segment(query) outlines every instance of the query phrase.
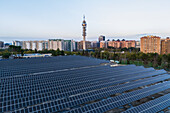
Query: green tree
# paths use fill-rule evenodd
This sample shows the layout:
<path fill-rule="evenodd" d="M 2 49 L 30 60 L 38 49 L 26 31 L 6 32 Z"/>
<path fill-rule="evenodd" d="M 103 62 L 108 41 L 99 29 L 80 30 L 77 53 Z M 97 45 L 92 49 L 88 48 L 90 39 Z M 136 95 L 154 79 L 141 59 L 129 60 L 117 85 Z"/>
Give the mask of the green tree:
<path fill-rule="evenodd" d="M 34 53 L 38 53 L 37 49 L 33 50 L 36 52 Z"/>
<path fill-rule="evenodd" d="M 10 52 L 6 51 L 3 53 L 2 54 L 2 58 L 6 58 L 4 59 L 10 58 L 8 57 L 12 54 Z"/>
<path fill-rule="evenodd" d="M 24 51 L 25 50 L 21 49 L 21 56 L 24 56 Z"/>
<path fill-rule="evenodd" d="M 57 56 L 61 54 L 60 49 L 59 51 L 59 47 L 56 52 L 56 54 Z"/>
<path fill-rule="evenodd" d="M 62 55 L 64 55 L 64 51 L 62 49 L 61 54 Z"/>
<path fill-rule="evenodd" d="M 85 52 L 85 56 L 89 56 L 89 54 L 87 50 Z"/>
<path fill-rule="evenodd" d="M 57 56 L 56 51 L 52 50 L 51 49 L 52 56 Z"/>
<path fill-rule="evenodd" d="M 85 55 L 85 51 L 83 50 L 81 54 L 83 57 Z"/>

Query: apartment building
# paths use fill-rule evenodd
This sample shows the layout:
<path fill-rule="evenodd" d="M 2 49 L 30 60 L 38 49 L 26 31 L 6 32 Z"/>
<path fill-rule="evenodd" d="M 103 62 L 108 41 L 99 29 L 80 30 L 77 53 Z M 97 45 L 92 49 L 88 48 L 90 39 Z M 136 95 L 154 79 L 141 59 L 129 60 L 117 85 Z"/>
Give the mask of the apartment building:
<path fill-rule="evenodd" d="M 161 54 L 170 54 L 170 38 L 168 37 L 165 39 L 161 39 Z"/>
<path fill-rule="evenodd" d="M 92 48 L 91 43 L 90 41 L 85 41 L 86 49 L 88 49 Z M 84 49 L 83 48 L 83 41 L 78 42 L 78 46 L 77 44 L 78 50 Z"/>
<path fill-rule="evenodd" d="M 140 49 L 141 52 L 146 53 L 156 53 L 160 54 L 161 52 L 161 38 L 157 36 L 143 36 L 145 37 L 141 37 L 140 44 L 141 44 Z"/>

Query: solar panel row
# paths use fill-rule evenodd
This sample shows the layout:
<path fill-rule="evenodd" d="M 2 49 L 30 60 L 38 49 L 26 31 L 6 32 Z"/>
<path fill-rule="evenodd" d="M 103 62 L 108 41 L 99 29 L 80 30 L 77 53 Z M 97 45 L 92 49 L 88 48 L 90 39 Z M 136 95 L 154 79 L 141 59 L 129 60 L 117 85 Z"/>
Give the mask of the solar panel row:
<path fill-rule="evenodd" d="M 73 109 L 70 111 L 68 111 L 68 113 L 83 112 L 105 112 L 110 110 L 116 107 L 118 107 L 129 103 L 143 98 L 156 93 L 160 92 L 169 88 L 170 82 L 167 82 L 163 83 L 156 85 L 146 88 L 134 91 L 121 95 L 115 97 L 111 97 L 107 99 L 91 104 L 81 107 Z"/>
<path fill-rule="evenodd" d="M 101 63 L 108 62 L 108 61 L 100 59 L 92 58 L 92 57 L 76 56 L 60 56 L 56 57 L 53 57 L 39 58 L 23 59 L 8 60 L 4 61 L 0 61 L 0 65 L 3 65 L 3 67 L 0 67 L 1 68 L 9 67 L 9 66 L 13 67 L 23 65 L 23 66 L 37 64 L 43 64 L 54 63 L 54 61 L 57 61 L 57 63 L 69 62 L 76 61 L 89 61 L 89 60 L 93 62 L 97 61 L 97 64 L 101 62 Z"/>
<path fill-rule="evenodd" d="M 56 103 L 56 112 L 63 110 L 67 108 L 72 108 L 76 106 L 81 105 L 81 104 L 100 99 L 105 97 L 109 97 L 111 95 L 118 93 L 123 93 L 121 92 L 125 91 L 138 87 L 146 85 L 160 81 L 167 79 L 169 79 L 170 77 L 170 75 L 161 75 L 161 76 L 149 78 L 142 80 L 137 81 L 135 82 L 119 85 L 118 86 L 114 86 L 102 89 L 92 91 L 83 93 L 76 95 L 71 96 L 67 98 L 58 99 L 55 101 L 46 102 L 52 104 L 52 103 Z M 60 109 L 61 108 L 63 109 Z"/>
<path fill-rule="evenodd" d="M 141 113 L 155 113 L 160 111 L 161 110 L 166 108 L 170 106 L 170 94 L 166 94 L 166 95 L 160 97 L 154 100 L 152 100 L 146 103 L 140 105 L 136 107 L 134 107 L 130 109 L 129 109 L 126 111 L 122 113 L 132 113 L 136 112 Z"/>
<path fill-rule="evenodd" d="M 20 103 L 20 101 L 12 102 L 15 100 L 13 100 L 14 98 L 17 99 L 19 98 L 24 100 L 24 103 L 28 103 L 24 106 L 32 105 L 40 103 L 51 100 L 65 97 L 76 94 L 92 90 L 99 88 L 106 87 L 106 86 L 110 86 L 110 84 L 115 84 L 118 83 L 125 82 L 125 81 L 129 81 L 129 79 L 136 79 L 136 75 L 134 78 L 125 79 L 117 80 L 115 81 L 116 83 L 114 83 L 114 81 L 111 81 L 109 82 L 111 83 L 104 86 L 101 84 L 95 87 L 96 86 L 92 86 L 79 88 L 79 86 L 78 86 L 75 88 L 74 89 L 69 87 L 67 90 L 63 90 L 59 91 L 56 89 L 56 85 L 53 86 L 53 89 L 51 88 L 52 86 L 47 86 L 49 85 L 48 83 L 46 87 L 40 87 L 36 86 L 28 88 L 27 87 L 25 91 L 25 88 L 19 87 L 19 84 L 17 89 L 15 89 L 15 92 L 11 91 L 9 92 L 5 92 L 3 96 L 2 100 L 4 104 L 4 106 L 9 105 L 6 103 Z M 140 78 L 142 78 L 142 76 L 137 76 Z M 17 108 L 20 108 L 20 106 L 17 106 Z M 147 74 L 150 76 L 151 76 L 151 74 Z M 36 95 L 37 96 L 32 96 L 32 95 Z M 43 85 L 42 83 L 41 86 Z M 158 74 L 157 72 L 156 74 Z M 25 98 L 26 97 L 28 98 Z"/>
<path fill-rule="evenodd" d="M 50 84 L 50 82 L 55 83 L 55 85 L 59 85 L 58 89 L 60 86 L 61 88 L 71 86 L 79 85 L 79 86 L 84 84 L 85 83 L 95 82 L 98 81 L 96 82 L 103 81 L 104 83 L 104 80 L 116 79 L 124 77 L 125 74 L 124 74 L 117 75 L 120 74 L 115 72 L 114 75 L 112 71 L 110 72 L 101 73 L 95 74 L 90 74 L 94 76 L 89 76 L 87 75 L 88 73 L 84 74 L 88 76 L 86 77 L 82 77 L 82 79 L 79 75 L 79 78 L 73 79 L 69 79 L 70 77 L 68 76 L 67 78 L 63 77 L 62 76 L 60 80 L 59 78 L 61 77 L 57 77 L 57 74 L 53 74 L 53 77 L 47 76 L 48 74 L 45 75 L 45 78 L 41 77 L 44 75 L 41 74 L 38 79 L 34 77 L 27 78 L 26 80 L 22 79 L 19 79 L 19 81 L 17 76 L 17 80 L 16 78 L 14 83 L 14 79 L 12 80 L 8 79 L 6 80 L 9 80 L 4 82 L 2 78 L 2 84 L 8 87 L 5 88 L 7 88 L 11 86 L 11 84 L 14 90 L 16 85 L 17 87 L 17 84 L 23 85 L 23 87 L 26 86 L 33 86 L 29 84 L 31 84 L 31 83 L 35 85 L 37 85 L 41 83 L 41 82 L 44 83 L 44 82 Z M 137 75 L 136 73 L 138 72 L 130 72 L 125 76 L 130 76 Z M 146 72 L 150 72 L 150 70 L 146 70 L 148 71 L 143 71 L 143 73 Z M 102 76 L 102 74 L 107 74 L 107 76 Z M 125 73 L 127 71 L 123 72 Z M 83 76 L 82 73 L 81 76 Z M 38 83 L 38 84 L 35 83 L 39 82 Z M 54 81 L 51 81 L 52 80 Z"/>
<path fill-rule="evenodd" d="M 21 86 L 18 86 L 18 87 L 21 87 L 21 90 L 24 90 L 25 88 L 24 86 L 25 86 L 25 84 L 23 84 L 23 88 Z M 8 92 L 8 90 L 2 88 L 2 91 Z M 15 90 L 15 88 L 13 84 L 13 89 Z M 10 87 L 6 87 L 7 89 L 10 89 Z M 116 82 L 119 82 L 119 81 L 116 81 Z M 44 84 L 41 84 L 41 85 L 44 85 Z M 9 90 L 11 92 L 12 90 Z M 134 79 L 136 79 L 136 77 Z M 31 87 L 33 87 L 32 85 Z M 38 87 L 37 85 L 36 87 Z M 59 88 L 60 86 L 58 86 Z M 123 80 L 123 79 L 120 79 Z M 149 74 L 150 74 L 150 73 Z M 157 74 L 158 74 L 158 73 Z M 140 77 L 140 76 L 139 76 Z M 131 78 L 132 79 L 132 78 Z M 113 81 L 114 82 L 114 81 Z M 124 81 L 123 81 L 124 82 Z M 30 84 L 29 84 L 30 85 Z M 48 84 L 47 85 L 48 85 Z M 55 85 L 55 84 L 54 84 Z M 57 85 L 57 84 L 56 85 Z M 16 85 L 17 86 L 17 85 Z M 35 86 L 34 86 L 35 87 Z M 70 87 L 69 87 L 70 88 Z"/>
<path fill-rule="evenodd" d="M 82 60 L 80 56 L 76 56 L 77 59 L 76 59 L 72 56 L 73 57 L 68 56 L 70 57 L 61 57 L 59 60 L 57 57 L 51 58 L 52 60 L 48 61 L 50 62 L 42 63 L 41 59 L 39 62 L 39 59 L 35 60 L 36 61 L 31 64 L 25 64 L 23 60 L 22 61 L 23 64 L 19 63 L 21 64 L 16 66 L 10 66 L 7 62 L 5 63 L 4 64 L 2 60 L 0 63 L 0 65 L 3 65 L 3 67 L 0 67 L 0 77 L 3 77 L 15 75 L 26 74 L 38 72 L 49 71 L 65 69 L 71 68 L 82 67 L 88 66 L 99 65 L 101 63 L 108 62 L 108 61 L 96 59 L 84 57 L 83 56 Z M 18 61 L 20 61 L 20 60 L 16 60 L 15 64 Z M 49 58 L 45 60 L 49 60 L 50 58 Z M 63 61 L 62 62 L 62 63 L 59 62 Z M 12 61 L 14 60 L 9 60 Z M 68 60 L 69 59 L 71 60 Z M 58 65 L 59 64 L 61 65 Z"/>
<path fill-rule="evenodd" d="M 101 76 L 100 73 L 102 74 L 103 73 L 107 73 L 105 72 L 112 73 L 112 75 L 114 71 L 114 73 L 118 73 L 118 69 L 121 69 L 122 71 L 126 71 L 135 69 L 140 70 L 143 72 L 144 71 L 155 71 L 151 68 L 147 69 L 145 69 L 142 67 L 134 67 L 130 68 L 129 66 L 129 69 L 124 69 L 127 67 L 123 66 L 115 69 L 113 69 L 109 67 L 99 66 L 97 67 L 81 69 L 77 69 L 80 71 L 73 70 L 72 72 L 72 70 L 64 71 L 51 72 L 47 73 L 33 74 L 26 75 L 20 76 L 12 76 L 11 78 L 7 77 L 3 78 L 2 81 L 3 82 L 8 83 L 6 82 L 10 83 L 14 81 L 16 82 L 14 83 L 19 82 L 23 82 L 24 79 L 26 81 L 23 83 L 27 82 L 28 78 L 30 80 L 35 80 L 35 82 L 37 78 L 43 79 L 45 78 L 54 77 L 61 81 L 61 80 L 64 81 L 68 79 L 69 79 L 68 82 L 71 79 L 76 79 L 84 77 L 84 78 L 95 77 L 91 75 L 89 75 L 90 71 L 92 74 L 96 74 L 100 77 Z M 74 75 L 74 78 L 70 78 L 70 76 L 71 76 Z M 100 70 L 98 71 L 96 72 L 98 73 L 93 73 L 97 71 L 96 70 Z M 42 76 L 37 76 L 37 75 L 41 75 Z M 81 75 L 81 76 L 79 75 L 80 73 Z M 122 73 L 121 71 L 120 74 Z M 48 77 L 47 75 L 48 73 Z M 90 69 L 92 70 L 89 70 Z"/>

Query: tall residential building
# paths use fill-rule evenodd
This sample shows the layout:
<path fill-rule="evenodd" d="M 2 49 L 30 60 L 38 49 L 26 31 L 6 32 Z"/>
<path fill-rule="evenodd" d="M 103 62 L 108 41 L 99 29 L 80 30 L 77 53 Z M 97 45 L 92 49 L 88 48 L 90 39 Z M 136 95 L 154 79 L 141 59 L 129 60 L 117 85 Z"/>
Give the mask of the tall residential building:
<path fill-rule="evenodd" d="M 71 40 L 71 51 L 77 51 L 78 47 L 78 42 L 77 42 L 73 40 Z"/>
<path fill-rule="evenodd" d="M 98 39 L 99 43 L 101 41 L 105 41 L 105 37 L 106 36 L 100 35 Z"/>
<path fill-rule="evenodd" d="M 86 41 L 86 47 L 87 49 L 91 49 L 92 48 L 91 43 L 91 41 Z"/>
<path fill-rule="evenodd" d="M 22 47 L 21 45 L 22 49 L 30 49 L 35 50 L 35 49 L 39 51 L 41 51 L 45 49 L 48 49 L 48 41 L 22 41 L 21 44 L 22 42 Z"/>
<path fill-rule="evenodd" d="M 76 42 L 72 40 L 55 39 L 49 39 L 48 43 L 49 45 L 48 44 L 49 49 L 48 47 L 49 51 L 50 49 L 57 50 L 58 49 L 66 51 L 70 51 L 77 50 L 77 42 Z"/>
<path fill-rule="evenodd" d="M 83 39 L 83 49 L 86 50 L 87 49 L 86 46 L 86 30 L 87 24 L 85 20 L 85 16 L 83 17 L 84 19 L 82 24 L 83 28 L 83 35 L 82 33 Z"/>
<path fill-rule="evenodd" d="M 170 38 L 168 37 L 165 39 L 161 39 L 161 54 L 170 54 Z"/>
<path fill-rule="evenodd" d="M 21 46 L 23 50 L 24 49 L 30 49 L 35 50 L 35 49 L 39 51 L 41 51 L 45 49 L 52 50 L 50 49 L 56 50 L 58 49 L 66 51 L 70 51 L 77 50 L 77 42 L 76 42 L 72 40 L 55 39 L 50 39 L 47 41 L 13 41 L 13 43 L 12 44 L 16 46 Z"/>
<path fill-rule="evenodd" d="M 37 41 L 33 41 L 32 44 L 32 48 L 30 49 L 34 50 L 38 48 L 37 45 L 38 47 Z"/>
<path fill-rule="evenodd" d="M 0 41 L 0 49 L 3 49 L 4 47 L 4 42 L 2 41 Z"/>
<path fill-rule="evenodd" d="M 45 49 L 48 49 L 48 41 L 37 41 L 37 50 L 40 50 L 41 51 Z"/>
<path fill-rule="evenodd" d="M 77 44 L 78 48 L 77 46 L 78 50 L 84 49 L 83 48 L 83 41 L 78 42 L 78 46 Z M 91 42 L 89 41 L 84 42 L 86 43 L 86 49 L 90 49 L 91 47 Z"/>
<path fill-rule="evenodd" d="M 31 46 L 31 41 L 24 41 L 22 42 L 23 46 L 22 44 L 22 49 L 32 49 Z"/>
<path fill-rule="evenodd" d="M 78 51 L 79 50 L 83 49 L 83 41 L 79 41 L 81 42 L 78 42 L 77 47 Z"/>
<path fill-rule="evenodd" d="M 100 42 L 96 41 L 91 41 L 91 47 L 94 48 L 100 48 Z"/>
<path fill-rule="evenodd" d="M 25 44 L 25 49 L 32 49 L 31 46 L 31 41 L 26 41 Z"/>
<path fill-rule="evenodd" d="M 12 45 L 17 46 L 21 46 L 22 47 L 23 46 L 23 42 L 21 41 L 16 41 L 16 40 L 12 42 Z"/>
<path fill-rule="evenodd" d="M 70 40 L 64 40 L 64 51 L 72 51 L 72 46 L 71 42 L 73 41 Z"/>
<path fill-rule="evenodd" d="M 140 44 L 141 44 L 140 51 L 144 53 L 156 53 L 160 54 L 161 50 L 160 46 L 161 42 L 160 44 L 161 41 L 161 38 L 157 36 L 143 36 L 145 37 L 141 37 Z"/>
<path fill-rule="evenodd" d="M 60 50 L 64 50 L 64 40 L 62 39 L 49 39 L 48 42 L 48 49 L 51 50 L 55 50 L 59 49 Z"/>

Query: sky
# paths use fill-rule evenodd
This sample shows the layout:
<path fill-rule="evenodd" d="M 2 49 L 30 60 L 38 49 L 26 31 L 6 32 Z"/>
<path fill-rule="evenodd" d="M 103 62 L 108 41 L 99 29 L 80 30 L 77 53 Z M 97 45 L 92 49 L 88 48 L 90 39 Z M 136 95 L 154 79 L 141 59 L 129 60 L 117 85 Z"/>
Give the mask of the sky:
<path fill-rule="evenodd" d="M 148 35 L 153 35 L 160 36 L 163 38 L 170 36 L 170 0 L 0 0 L 0 40 L 7 42 L 12 42 L 12 40 L 46 40 L 52 38 L 72 39 L 77 40 L 82 40 L 82 27 L 83 15 L 87 16 L 86 17 L 87 25 L 87 40 L 96 40 L 101 35 L 105 35 L 107 39 L 120 39 L 124 38 L 128 40 L 132 39 L 139 40 L 141 36 Z"/>

